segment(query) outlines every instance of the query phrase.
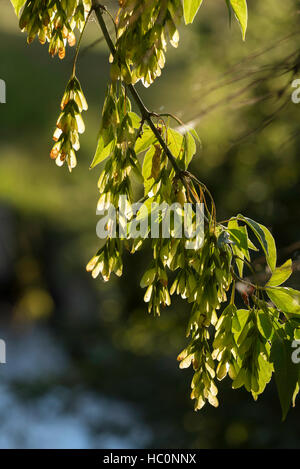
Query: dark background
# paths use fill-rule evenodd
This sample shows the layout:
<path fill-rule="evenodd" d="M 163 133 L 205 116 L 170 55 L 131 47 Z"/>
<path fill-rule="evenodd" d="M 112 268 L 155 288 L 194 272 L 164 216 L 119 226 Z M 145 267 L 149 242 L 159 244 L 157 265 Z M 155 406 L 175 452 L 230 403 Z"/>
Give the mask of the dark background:
<path fill-rule="evenodd" d="M 7 83 L 7 103 L 0 106 L 0 336 L 7 342 L 7 365 L 0 365 L 0 448 L 299 448 L 300 409 L 293 409 L 283 424 L 275 386 L 272 382 L 256 404 L 245 390 L 231 390 L 230 379 L 220 383 L 220 408 L 207 407 L 195 414 L 189 396 L 192 370 L 180 371 L 175 358 L 185 345 L 185 329 L 190 307 L 178 299 L 159 319 L 148 316 L 139 283 L 150 253 L 125 257 L 125 275 L 106 284 L 99 279 L 94 282 L 85 271 L 85 265 L 97 249 L 96 224 L 97 181 L 101 168 L 89 169 L 95 147 L 102 105 L 109 75 L 108 54 L 103 42 L 87 50 L 83 50 L 101 35 L 95 20 L 89 25 L 78 67 L 78 74 L 90 106 L 85 118 L 87 130 L 83 137 L 78 166 L 71 176 L 65 167 L 59 170 L 48 156 L 61 97 L 70 73 L 74 51 L 70 49 L 64 62 L 49 58 L 47 50 L 36 42 L 29 47 L 19 29 L 9 0 L 0 0 L 0 77 Z M 179 50 L 169 50 L 167 66 L 162 77 L 148 90 L 140 89 L 149 109 L 172 112 L 188 123 L 194 123 L 203 141 L 191 168 L 214 193 L 219 221 L 241 212 L 267 225 L 276 237 L 280 262 L 292 256 L 296 270 L 289 284 L 300 288 L 298 266 L 300 242 L 299 185 L 300 174 L 299 151 L 300 107 L 291 102 L 292 81 L 300 76 L 298 69 L 299 25 L 298 2 L 293 0 L 250 1 L 248 40 L 243 44 L 236 22 L 229 28 L 225 1 L 204 2 L 195 25 L 182 29 Z"/>

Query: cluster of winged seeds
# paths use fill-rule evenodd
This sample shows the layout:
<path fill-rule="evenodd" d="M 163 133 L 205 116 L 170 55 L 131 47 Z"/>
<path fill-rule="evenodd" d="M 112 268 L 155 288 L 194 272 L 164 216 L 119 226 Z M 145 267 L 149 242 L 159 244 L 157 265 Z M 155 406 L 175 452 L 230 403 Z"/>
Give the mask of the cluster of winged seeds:
<path fill-rule="evenodd" d="M 79 82 L 76 77 L 72 77 L 67 85 L 61 104 L 61 113 L 56 124 L 56 129 L 53 136 L 55 143 L 51 151 L 50 155 L 52 159 L 55 159 L 58 166 L 62 166 L 66 160 L 70 172 L 77 165 L 76 152 L 80 147 L 79 134 L 82 134 L 85 130 L 85 126 L 81 115 L 82 111 L 86 111 L 88 108 L 87 102 L 83 93 Z"/>
<path fill-rule="evenodd" d="M 179 40 L 178 26 L 183 15 L 182 1 L 178 0 L 119 0 L 121 6 L 117 20 L 117 37 L 116 48 L 117 52 L 114 58 L 112 69 L 112 78 L 122 77 L 126 83 L 135 83 L 139 80 L 142 80 L 145 86 L 150 86 L 157 76 L 161 76 L 161 70 L 165 64 L 165 54 L 167 47 L 167 39 L 175 47 L 177 47 Z"/>
<path fill-rule="evenodd" d="M 31 43 L 37 36 L 41 44 L 49 43 L 49 53 L 53 56 L 58 55 L 60 59 L 64 59 L 66 52 L 66 45 L 75 46 L 76 40 L 74 30 L 77 27 L 81 32 L 84 26 L 86 18 L 91 8 L 92 4 L 91 0 L 27 0 L 20 18 L 19 24 L 22 31 L 26 31 L 28 35 L 28 43 Z"/>
<path fill-rule="evenodd" d="M 192 305 L 186 334 L 191 341 L 178 358 L 181 368 L 194 367 L 191 398 L 195 400 L 195 409 L 201 409 L 207 402 L 218 407 L 216 381 L 230 376 L 233 388 L 244 387 L 256 399 L 264 390 L 274 372 L 284 418 L 299 389 L 300 367 L 291 361 L 291 344 L 300 340 L 300 291 L 283 286 L 294 270 L 291 259 L 278 267 L 275 241 L 269 230 L 260 224 L 240 214 L 223 223 L 217 223 L 215 203 L 206 186 L 187 170 L 196 152 L 197 133 L 189 128 L 182 132 L 169 127 L 170 115 L 159 115 L 148 111 L 131 85 L 141 80 L 148 87 L 160 75 L 164 64 L 168 40 L 176 48 L 179 40 L 178 27 L 183 16 L 187 25 L 192 22 L 203 0 L 119 0 L 119 10 L 115 21 L 116 39 L 113 47 L 105 22 L 97 9 L 96 14 L 108 44 L 114 55 L 111 59 L 111 83 L 108 88 L 103 109 L 96 153 L 91 168 L 106 161 L 98 182 L 99 194 L 98 209 L 101 213 L 113 206 L 118 217 L 101 220 L 105 233 L 105 241 L 86 267 L 95 279 L 100 273 L 106 282 L 113 273 L 121 277 L 123 270 L 123 253 L 126 248 L 132 253 L 140 249 L 149 233 L 148 222 L 152 216 L 160 222 L 157 236 L 151 236 L 152 260 L 141 280 L 141 287 L 146 289 L 144 298 L 149 312 L 159 316 L 162 308 L 170 305 L 172 296 L 176 294 Z M 72 73 L 61 103 L 61 112 L 57 120 L 51 157 L 60 167 L 66 162 L 70 171 L 77 165 L 76 152 L 80 147 L 79 136 L 85 129 L 82 114 L 88 106 L 75 72 L 80 42 L 93 6 L 92 0 L 12 0 L 18 15 L 21 9 L 20 28 L 27 32 L 29 44 L 37 37 L 42 44 L 48 42 L 50 55 L 65 58 L 67 42 L 71 47 L 76 43 L 74 31 L 76 27 L 82 33 L 79 40 Z M 185 220 L 186 201 L 193 207 L 189 220 L 189 228 L 197 227 L 196 205 L 200 203 L 205 207 L 202 243 L 193 249 L 187 248 L 188 235 L 177 232 L 175 217 Z M 249 250 L 258 250 L 250 238 L 256 241 L 265 256 L 270 276 L 263 286 L 254 284 L 243 274 L 246 268 L 251 277 L 254 271 Z M 244 39 L 247 26 L 247 0 L 226 0 L 229 11 L 233 10 L 242 30 Z M 149 210 L 133 212 L 132 176 L 136 177 L 144 189 L 143 206 Z M 169 216 L 168 210 L 158 215 L 153 206 L 177 206 L 169 222 L 169 236 L 163 237 L 164 222 Z M 237 309 L 235 298 L 236 282 L 247 286 L 244 296 L 245 309 Z M 126 220 L 120 215 L 119 202 L 124 195 L 128 203 Z M 130 89 L 142 115 L 134 114 L 127 93 Z M 139 235 L 131 238 L 128 234 L 129 227 Z M 146 232 L 137 229 L 146 219 Z M 106 8 L 95 3 L 101 10 L 101 15 L 107 12 Z"/>

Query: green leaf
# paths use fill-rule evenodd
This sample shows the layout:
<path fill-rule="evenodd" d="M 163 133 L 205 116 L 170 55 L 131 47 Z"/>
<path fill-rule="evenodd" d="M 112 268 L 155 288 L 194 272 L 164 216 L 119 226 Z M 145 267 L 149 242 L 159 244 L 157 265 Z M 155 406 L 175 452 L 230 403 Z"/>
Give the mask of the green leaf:
<path fill-rule="evenodd" d="M 167 143 L 169 147 L 170 150 L 176 158 L 179 158 L 184 149 L 184 136 L 179 132 L 173 129 L 168 129 L 168 134 Z"/>
<path fill-rule="evenodd" d="M 256 251 L 260 251 L 259 250 L 252 242 L 248 237 L 248 245 L 249 249 Z"/>
<path fill-rule="evenodd" d="M 274 239 L 272 235 L 268 229 L 262 225 L 242 215 L 238 215 L 238 218 L 244 221 L 252 230 L 256 236 L 260 243 L 265 253 L 267 262 L 272 272 L 276 269 L 277 256 L 276 247 Z"/>
<path fill-rule="evenodd" d="M 17 16 L 19 16 L 20 11 L 24 4 L 25 4 L 26 0 L 10 0 L 15 10 Z"/>
<path fill-rule="evenodd" d="M 155 267 L 152 267 L 145 272 L 141 280 L 140 284 L 141 288 L 143 288 L 147 287 L 154 282 L 156 274 L 156 270 Z"/>
<path fill-rule="evenodd" d="M 299 377 L 299 381 L 296 385 L 295 391 L 294 392 L 292 402 L 294 408 L 296 404 L 296 399 L 299 393 L 300 388 L 299 386 L 300 378 L 300 374 Z"/>
<path fill-rule="evenodd" d="M 203 0 L 184 0 L 184 15 L 185 23 L 188 24 L 192 23 L 201 5 Z"/>
<path fill-rule="evenodd" d="M 274 366 L 276 384 L 282 409 L 282 414 L 283 420 L 285 420 L 292 401 L 298 379 L 299 367 L 293 363 L 291 358 L 292 352 L 291 344 L 288 341 L 280 340 L 274 336 L 274 340 L 272 344 L 270 359 Z"/>
<path fill-rule="evenodd" d="M 230 237 L 234 243 L 239 249 L 245 253 L 248 251 L 248 237 L 247 230 L 245 226 L 239 226 L 237 220 L 233 219 L 229 221 L 228 226 L 229 234 L 230 232 Z"/>
<path fill-rule="evenodd" d="M 267 284 L 265 285 L 275 287 L 283 284 L 291 275 L 293 271 L 292 270 L 292 261 L 290 258 L 288 261 L 281 266 L 276 268 Z"/>
<path fill-rule="evenodd" d="M 142 169 L 138 160 L 137 159 L 135 163 L 131 158 L 132 173 L 136 180 L 139 184 L 144 184 L 144 178 L 142 174 Z"/>
<path fill-rule="evenodd" d="M 196 144 L 193 135 L 189 132 L 187 132 L 184 137 L 184 159 L 185 169 L 187 169 L 194 156 L 196 152 Z"/>
<path fill-rule="evenodd" d="M 231 219 L 228 224 L 228 230 L 230 237 L 234 244 L 232 244 L 232 248 L 234 255 L 238 257 L 235 261 L 238 268 L 240 277 L 243 277 L 244 258 L 246 257 L 247 260 L 250 260 L 248 245 L 248 234 L 246 226 L 239 226 L 237 219 Z"/>
<path fill-rule="evenodd" d="M 300 292 L 291 288 L 283 287 L 267 287 L 266 291 L 270 299 L 275 305 L 279 310 L 288 315 L 300 315 Z"/>
<path fill-rule="evenodd" d="M 115 140 L 113 140 L 105 146 L 104 140 L 102 135 L 100 134 L 98 141 L 97 148 L 92 162 L 90 166 L 90 169 L 92 169 L 99 164 L 109 157 L 114 149 L 115 144 Z"/>
<path fill-rule="evenodd" d="M 147 150 L 151 145 L 155 143 L 156 139 L 155 135 L 154 135 L 152 130 L 148 127 L 146 125 L 143 129 L 143 133 L 142 133 L 141 137 L 138 138 L 135 145 L 135 151 L 137 155 Z"/>
<path fill-rule="evenodd" d="M 198 141 L 198 144 L 199 142 L 201 146 L 201 140 L 196 130 L 192 128 L 189 131 L 189 132 L 194 138 L 194 139 Z"/>
<path fill-rule="evenodd" d="M 257 322 L 258 328 L 263 337 L 268 340 L 272 337 L 273 333 L 274 332 L 272 323 L 270 318 L 268 312 L 259 310 L 258 313 L 257 318 Z"/>
<path fill-rule="evenodd" d="M 148 198 L 142 205 L 134 218 L 135 221 L 140 221 L 140 222 L 146 218 L 148 218 L 151 213 L 152 215 L 152 204 L 154 203 L 154 199 L 152 198 Z M 129 227 L 131 225 L 132 221 L 130 221 L 129 223 Z M 148 231 L 150 230 L 150 228 L 149 226 L 147 233 L 148 235 Z"/>
<path fill-rule="evenodd" d="M 272 377 L 273 369 L 273 364 L 268 361 L 261 353 L 258 358 L 258 366 L 257 370 L 258 376 L 258 382 L 259 388 L 257 392 L 252 392 L 252 394 L 255 400 L 256 400 L 259 394 L 263 393 L 264 390 L 266 386 L 270 381 Z"/>
<path fill-rule="evenodd" d="M 141 124 L 141 118 L 137 114 L 133 112 L 128 112 L 129 116 L 131 119 L 133 128 L 138 129 L 140 129 L 139 128 Z"/>
<path fill-rule="evenodd" d="M 249 314 L 250 314 L 249 310 L 239 309 L 236 313 L 233 318 L 232 323 L 232 332 L 236 335 L 236 339 L 237 341 L 240 334 L 244 328 L 249 318 Z"/>
<path fill-rule="evenodd" d="M 248 20 L 248 16 L 247 1 L 245 0 L 230 0 L 230 4 L 235 14 L 237 20 L 241 28 L 242 32 L 243 40 L 245 40 L 246 33 Z"/>
<path fill-rule="evenodd" d="M 155 146 L 151 146 L 151 147 L 147 152 L 144 159 L 143 165 L 142 172 L 144 179 L 145 196 L 146 194 L 147 196 L 154 182 L 154 178 L 151 178 L 152 169 L 152 165 L 153 159 L 155 152 L 156 151 Z"/>

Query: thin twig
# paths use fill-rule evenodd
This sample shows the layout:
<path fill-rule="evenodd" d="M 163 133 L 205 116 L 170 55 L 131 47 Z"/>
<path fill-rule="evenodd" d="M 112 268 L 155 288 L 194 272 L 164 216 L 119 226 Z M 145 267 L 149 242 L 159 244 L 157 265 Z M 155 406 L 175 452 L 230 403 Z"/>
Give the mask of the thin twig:
<path fill-rule="evenodd" d="M 88 14 L 83 27 L 82 31 L 80 35 L 76 49 L 74 60 L 73 64 L 72 77 L 75 77 L 76 71 L 76 67 L 79 53 L 82 40 L 84 33 L 92 11 L 92 9 L 91 9 Z"/>

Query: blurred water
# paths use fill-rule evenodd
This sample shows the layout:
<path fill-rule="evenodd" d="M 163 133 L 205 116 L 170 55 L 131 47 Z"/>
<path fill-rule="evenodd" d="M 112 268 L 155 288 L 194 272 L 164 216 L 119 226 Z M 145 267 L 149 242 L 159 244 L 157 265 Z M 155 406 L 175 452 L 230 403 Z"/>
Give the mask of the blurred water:
<path fill-rule="evenodd" d="M 151 438 L 150 430 L 139 419 L 139 412 L 133 405 L 98 395 L 78 386 L 60 385 L 59 382 L 66 372 L 70 373 L 70 363 L 64 350 L 47 329 L 36 327 L 22 332 L 1 329 L 0 334 L 7 342 L 7 365 L 0 365 L 0 448 L 12 449 L 17 448 L 23 449 L 68 448 L 109 448 L 135 448 L 144 447 Z"/>

